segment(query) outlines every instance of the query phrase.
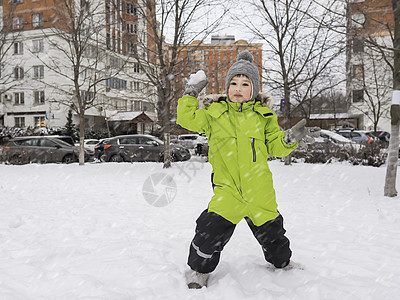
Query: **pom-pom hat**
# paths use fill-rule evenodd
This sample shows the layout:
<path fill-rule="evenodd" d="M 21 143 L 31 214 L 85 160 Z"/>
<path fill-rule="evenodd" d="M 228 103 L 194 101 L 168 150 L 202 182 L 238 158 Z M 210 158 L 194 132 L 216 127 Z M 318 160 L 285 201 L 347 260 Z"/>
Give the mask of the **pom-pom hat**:
<path fill-rule="evenodd" d="M 252 85 L 252 89 L 251 100 L 257 96 L 259 92 L 259 82 L 260 78 L 258 69 L 253 63 L 253 56 L 247 49 L 239 54 L 237 60 L 230 68 L 227 75 L 225 84 L 226 88 L 226 92 L 227 96 L 230 82 L 234 76 L 239 75 L 243 75 L 247 76 L 250 80 Z"/>

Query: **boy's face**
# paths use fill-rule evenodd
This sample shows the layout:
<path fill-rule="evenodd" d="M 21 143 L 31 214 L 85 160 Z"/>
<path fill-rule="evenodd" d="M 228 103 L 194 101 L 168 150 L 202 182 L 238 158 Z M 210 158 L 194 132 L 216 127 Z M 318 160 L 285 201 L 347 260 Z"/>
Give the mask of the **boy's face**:
<path fill-rule="evenodd" d="M 243 75 L 236 75 L 238 76 L 234 76 L 230 82 L 228 90 L 228 96 L 231 101 L 237 103 L 241 103 L 250 100 L 251 95 L 252 91 L 252 85 L 250 80 L 247 76 Z"/>

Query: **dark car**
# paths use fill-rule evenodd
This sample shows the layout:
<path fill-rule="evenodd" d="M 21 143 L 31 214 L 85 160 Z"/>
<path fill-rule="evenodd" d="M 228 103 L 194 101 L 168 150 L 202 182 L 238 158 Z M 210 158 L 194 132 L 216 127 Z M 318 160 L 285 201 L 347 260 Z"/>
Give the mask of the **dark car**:
<path fill-rule="evenodd" d="M 385 131 L 370 131 L 366 133 L 370 136 L 373 136 L 377 138 L 380 142 L 389 142 L 390 138 L 390 133 Z"/>
<path fill-rule="evenodd" d="M 102 161 L 104 161 L 104 146 L 108 143 L 109 139 L 101 139 L 94 147 L 94 156 L 97 160 Z"/>
<path fill-rule="evenodd" d="M 104 146 L 104 160 L 108 162 L 130 162 L 134 161 L 141 162 L 152 161 L 159 162 L 163 161 L 164 149 L 164 143 L 156 137 L 149 135 L 142 135 L 136 134 L 134 135 L 126 135 L 118 136 L 108 139 L 107 143 Z M 172 161 L 184 161 L 189 160 L 191 156 L 189 151 L 181 146 L 170 144 Z"/>
<path fill-rule="evenodd" d="M 3 158 L 3 161 L 13 164 L 40 163 L 70 163 L 78 161 L 79 152 L 79 148 L 61 140 L 56 137 L 48 136 L 29 136 L 25 137 L 17 137 L 9 141 L 4 145 L 2 154 Z M 90 152 L 85 150 L 85 161 L 90 160 L 91 156 Z"/>

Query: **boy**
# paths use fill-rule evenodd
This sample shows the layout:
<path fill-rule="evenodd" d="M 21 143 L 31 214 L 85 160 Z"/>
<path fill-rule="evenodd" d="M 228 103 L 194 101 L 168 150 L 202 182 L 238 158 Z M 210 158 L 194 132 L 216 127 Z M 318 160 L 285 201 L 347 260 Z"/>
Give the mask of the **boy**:
<path fill-rule="evenodd" d="M 293 128 L 285 132 L 280 130 L 275 112 L 263 106 L 258 95 L 260 78 L 258 69 L 253 63 L 253 57 L 248 50 L 241 52 L 237 61 L 230 67 L 226 80 L 226 89 L 227 95 L 203 109 L 198 109 L 197 96 L 207 83 L 207 78 L 187 85 L 184 95 L 178 102 L 177 123 L 188 130 L 207 134 L 209 149 L 209 162 L 213 165 L 212 180 L 214 194 L 207 208 L 197 219 L 196 233 L 190 246 L 188 264 L 191 268 L 186 275 L 188 288 L 200 288 L 207 285 L 209 275 L 217 266 L 221 252 L 232 235 L 236 225 L 241 219 L 245 218 L 253 234 L 262 247 L 265 259 L 277 268 L 283 268 L 288 266 L 292 254 L 289 241 L 285 234 L 282 216 L 278 213 L 271 173 L 267 163 L 268 155 L 282 157 L 289 155 L 310 131 L 305 125 L 305 120 L 301 121 Z"/>

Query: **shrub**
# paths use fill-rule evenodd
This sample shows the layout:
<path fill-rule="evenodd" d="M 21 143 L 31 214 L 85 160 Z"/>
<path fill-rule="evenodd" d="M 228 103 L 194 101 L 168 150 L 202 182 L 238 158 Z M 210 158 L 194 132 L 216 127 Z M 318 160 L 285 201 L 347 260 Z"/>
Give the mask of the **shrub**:
<path fill-rule="evenodd" d="M 298 159 L 304 159 L 304 163 L 330 163 L 334 161 L 348 161 L 355 165 L 368 165 L 378 167 L 385 163 L 387 156 L 386 149 L 382 148 L 378 143 L 367 145 L 339 145 L 329 142 L 322 143 L 310 144 L 307 150 L 299 148 L 292 152 L 292 157 Z"/>

